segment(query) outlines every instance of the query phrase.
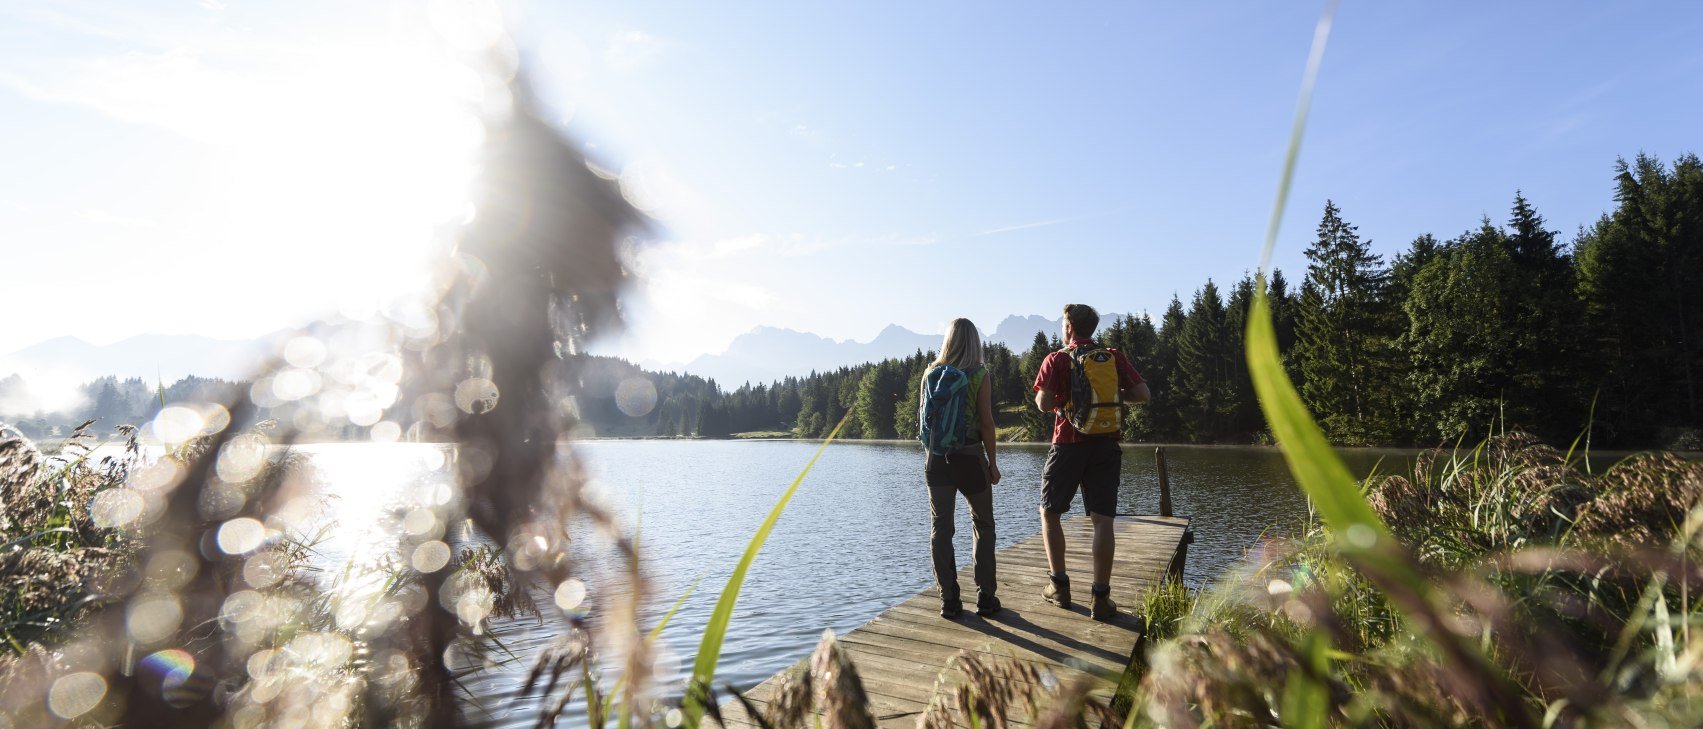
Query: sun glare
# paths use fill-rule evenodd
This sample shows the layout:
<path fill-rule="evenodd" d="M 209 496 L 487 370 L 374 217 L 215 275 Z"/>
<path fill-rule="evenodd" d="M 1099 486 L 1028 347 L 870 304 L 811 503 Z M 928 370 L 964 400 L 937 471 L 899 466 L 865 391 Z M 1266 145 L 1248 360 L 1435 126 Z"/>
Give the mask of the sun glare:
<path fill-rule="evenodd" d="M 423 28 L 377 42 L 323 48 L 261 80 L 253 108 L 207 110 L 241 126 L 225 140 L 222 198 L 212 208 L 220 211 L 209 261 L 219 274 L 239 273 L 272 283 L 272 288 L 312 299 L 309 311 L 336 312 L 360 319 L 382 310 L 382 302 L 422 288 L 428 262 L 441 252 L 445 233 L 474 214 L 470 199 L 487 118 L 506 106 L 506 99 L 492 98 L 494 85 L 461 48 L 435 32 Z M 225 106 L 244 103 L 240 98 L 210 102 Z"/>

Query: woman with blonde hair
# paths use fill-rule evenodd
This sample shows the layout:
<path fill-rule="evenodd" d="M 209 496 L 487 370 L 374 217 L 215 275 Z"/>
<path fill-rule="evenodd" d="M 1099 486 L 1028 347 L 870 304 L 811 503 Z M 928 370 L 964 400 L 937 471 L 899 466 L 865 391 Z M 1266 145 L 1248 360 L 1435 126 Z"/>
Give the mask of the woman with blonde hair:
<path fill-rule="evenodd" d="M 991 394 L 979 331 L 967 318 L 954 319 L 942 344 L 940 355 L 923 374 L 919 402 L 919 435 L 927 450 L 925 473 L 930 499 L 932 565 L 942 603 L 941 616 L 950 619 L 958 618 L 963 608 L 958 584 L 953 542 L 955 499 L 961 494 L 970 507 L 973 542 L 972 558 L 974 581 L 978 589 L 977 614 L 986 617 L 1001 610 L 996 591 L 995 534 L 991 487 L 1002 478 L 996 464 L 996 443 Z"/>

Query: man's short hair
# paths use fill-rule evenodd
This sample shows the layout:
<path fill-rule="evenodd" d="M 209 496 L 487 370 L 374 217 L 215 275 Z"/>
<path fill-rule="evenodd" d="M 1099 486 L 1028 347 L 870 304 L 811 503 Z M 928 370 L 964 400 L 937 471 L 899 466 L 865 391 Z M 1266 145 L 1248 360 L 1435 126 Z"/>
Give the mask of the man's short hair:
<path fill-rule="evenodd" d="M 1063 310 L 1064 316 L 1071 324 L 1075 335 L 1079 337 L 1091 337 L 1098 326 L 1099 317 L 1096 311 L 1090 306 L 1082 304 L 1067 304 Z"/>

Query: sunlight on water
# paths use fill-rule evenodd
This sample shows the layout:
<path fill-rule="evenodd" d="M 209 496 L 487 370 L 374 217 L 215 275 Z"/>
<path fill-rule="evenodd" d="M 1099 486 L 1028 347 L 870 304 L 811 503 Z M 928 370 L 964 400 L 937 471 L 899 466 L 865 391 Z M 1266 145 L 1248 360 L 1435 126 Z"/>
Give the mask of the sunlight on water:
<path fill-rule="evenodd" d="M 535 658 L 580 619 L 602 620 L 621 597 L 620 562 L 606 556 L 576 563 L 569 579 L 530 588 L 542 616 L 497 617 L 492 591 L 481 579 L 451 570 L 463 548 L 491 543 L 448 515 L 457 512 L 451 480 L 457 468 L 484 468 L 477 450 L 458 454 L 445 444 L 331 444 L 296 445 L 302 484 L 290 491 L 292 505 L 265 519 L 226 518 L 215 534 L 218 549 L 241 558 L 240 584 L 219 609 L 220 619 L 236 642 L 254 647 L 246 660 L 254 705 L 292 706 L 286 696 L 316 697 L 303 707 L 352 691 L 331 667 L 358 655 L 376 666 L 370 681 L 406 686 L 414 671 L 401 656 L 370 641 L 427 607 L 427 594 L 418 588 L 392 589 L 397 571 L 446 575 L 436 601 L 444 610 L 502 644 L 501 658 L 461 678 L 471 696 L 512 696 L 473 715 L 495 726 L 530 726 L 541 710 L 539 696 L 513 696 Z M 849 443 L 830 448 L 770 537 L 770 543 L 751 568 L 724 649 L 722 677 L 737 686 L 752 686 L 804 656 L 824 628 L 843 634 L 932 584 L 928 556 L 928 508 L 918 451 L 912 445 Z M 640 555 L 654 590 L 637 619 L 646 631 L 695 583 L 703 581 L 673 617 L 651 659 L 659 698 L 677 696 L 717 592 L 764 513 L 815 446 L 801 442 L 673 441 L 594 441 L 574 444 L 574 457 L 588 468 L 591 486 L 625 532 L 641 532 Z M 1170 476 L 1177 513 L 1194 516 L 1196 537 L 1185 578 L 1196 587 L 1211 581 L 1270 536 L 1296 528 L 1308 518 L 1306 504 L 1273 449 L 1172 448 Z M 153 555 L 144 567 L 148 588 L 131 601 L 123 618 L 129 638 L 148 646 L 181 628 L 185 607 L 176 594 L 195 573 L 191 555 L 168 552 Z M 1000 450 L 1005 480 L 994 490 L 998 546 L 1005 547 L 1034 535 L 1043 446 L 1013 445 Z M 302 619 L 301 597 L 271 591 L 293 568 L 280 540 L 288 533 L 311 546 L 307 571 L 327 602 L 328 622 L 270 646 L 272 632 Z M 1119 512 L 1155 513 L 1158 495 L 1150 448 L 1127 446 Z M 208 678 L 176 664 L 178 646 L 154 647 L 144 664 L 171 698 L 203 696 Z M 103 506 L 118 520 L 146 507 L 148 485 L 173 475 L 143 470 L 124 493 L 142 501 Z M 104 687 L 66 675 L 59 697 L 64 712 L 79 711 Z M 519 533 L 507 546 L 517 565 L 551 554 L 543 534 Z M 219 461 L 232 474 L 248 473 L 260 442 L 232 441 Z M 1404 452 L 1349 453 L 1357 470 L 1401 468 Z M 583 548 L 608 541 L 588 523 L 574 523 L 568 533 Z M 970 532 L 966 510 L 958 509 L 957 557 L 967 564 Z M 1299 583 L 1306 575 L 1276 575 L 1267 580 L 1274 595 Z M 585 720 L 582 702 L 568 706 L 563 725 Z M 619 658 L 623 645 L 597 645 L 606 658 Z M 617 680 L 619 660 L 608 660 L 604 680 Z M 471 669 L 474 658 L 457 654 L 451 662 Z"/>
<path fill-rule="evenodd" d="M 328 506 L 327 521 L 336 525 L 316 547 L 323 553 L 361 562 L 398 550 L 398 535 L 428 536 L 439 522 L 435 509 L 444 505 L 437 500 L 448 495 L 443 487 L 449 478 L 443 446 L 429 444 L 371 447 L 349 444 L 329 444 L 302 447 L 310 456 L 316 479 L 323 487 Z"/>
<path fill-rule="evenodd" d="M 725 679 L 748 687 L 804 656 L 824 628 L 843 634 L 931 584 L 927 553 L 927 502 L 915 447 L 850 443 L 830 449 L 753 566 L 725 647 Z M 699 578 L 712 587 L 726 578 L 744 542 L 812 445 L 795 443 L 601 441 L 577 444 L 594 486 L 628 531 L 642 527 L 641 555 L 657 590 L 639 618 L 646 631 Z M 314 561 L 335 598 L 335 625 L 355 636 L 382 629 L 420 609 L 421 593 L 384 596 L 385 567 L 399 565 L 425 574 L 444 570 L 462 548 L 488 541 L 445 518 L 452 469 L 468 459 L 439 444 L 388 444 L 321 444 L 302 446 L 321 510 L 300 529 L 316 536 Z M 1195 515 L 1197 538 L 1188 566 L 1188 582 L 1203 585 L 1259 543 L 1267 528 L 1282 532 L 1306 519 L 1305 501 L 1293 487 L 1276 451 L 1253 449 L 1172 449 L 1171 475 L 1178 512 Z M 579 564 L 572 579 L 531 589 L 543 617 L 493 618 L 493 595 L 470 575 L 451 575 L 438 599 L 444 609 L 499 640 L 514 656 L 463 678 L 475 696 L 511 695 L 540 650 L 568 630 L 568 620 L 589 618 L 618 597 L 601 576 L 619 569 L 612 561 Z M 1006 479 L 995 492 L 1000 547 L 1034 536 L 1042 448 L 1015 445 L 1001 452 Z M 653 662 L 662 696 L 676 693 L 713 604 L 715 589 L 701 589 L 685 602 L 663 635 Z M 1153 513 L 1158 506 L 1150 449 L 1128 448 L 1119 511 Z M 290 607 L 248 591 L 232 595 L 225 612 L 251 632 L 286 618 Z M 292 649 L 308 652 L 293 660 L 330 661 L 362 646 L 332 634 L 314 635 Z M 534 697 L 519 697 L 478 716 L 502 726 L 530 726 L 540 709 Z M 283 571 L 261 551 L 245 565 L 244 580 L 261 591 Z M 160 601 L 133 618 L 137 631 L 159 631 L 176 618 L 175 605 Z M 546 553 L 521 536 L 508 547 L 518 563 Z M 968 562 L 967 514 L 960 510 L 958 561 Z M 251 547 L 251 526 L 240 526 L 231 548 Z M 253 658 L 263 676 L 280 656 Z M 1370 468 L 1380 454 L 1353 457 L 1359 468 Z M 598 541 L 602 537 L 577 528 L 575 540 Z M 574 704 L 564 719 L 583 718 L 583 704 Z M 609 645 L 605 655 L 619 656 L 620 646 Z"/>

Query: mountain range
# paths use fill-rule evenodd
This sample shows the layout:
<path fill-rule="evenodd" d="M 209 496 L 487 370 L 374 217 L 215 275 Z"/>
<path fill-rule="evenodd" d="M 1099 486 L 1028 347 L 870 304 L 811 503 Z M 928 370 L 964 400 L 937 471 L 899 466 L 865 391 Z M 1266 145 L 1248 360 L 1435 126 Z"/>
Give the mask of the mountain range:
<path fill-rule="evenodd" d="M 805 332 L 771 327 L 758 327 L 735 338 L 723 353 L 702 355 L 684 364 L 641 362 L 647 369 L 680 371 L 716 380 L 726 390 L 747 383 L 772 382 L 786 377 L 890 358 L 909 356 L 919 351 L 938 351 L 943 335 L 918 333 L 898 325 L 889 325 L 868 342 L 836 340 Z M 1018 316 L 1006 317 L 991 333 L 984 331 L 985 341 L 1001 343 L 1017 351 L 1027 350 L 1038 331 L 1051 335 L 1060 331 L 1061 319 L 1050 319 L 1038 315 Z"/>
<path fill-rule="evenodd" d="M 100 346 L 68 335 L 49 340 L 0 356 L 0 379 L 14 375 L 35 388 L 49 384 L 62 388 L 108 375 L 169 384 L 189 374 L 235 380 L 249 377 L 271 350 L 277 334 L 249 340 L 219 339 L 196 335 L 163 335 L 147 334 Z M 639 362 L 648 370 L 683 372 L 715 380 L 729 390 L 745 383 L 770 382 L 784 378 L 938 349 L 942 335 L 920 333 L 891 324 L 869 341 L 837 340 L 810 333 L 774 327 L 758 327 L 735 338 L 722 353 L 702 355 L 686 363 Z M 984 338 L 1021 351 L 1028 348 L 1037 332 L 1058 333 L 1061 320 L 1031 315 L 1006 317 L 991 333 L 984 331 Z"/>
<path fill-rule="evenodd" d="M 249 377 L 262 361 L 272 337 L 241 340 L 218 339 L 197 335 L 147 335 L 134 336 L 108 345 L 97 345 L 72 336 L 58 337 L 0 356 L 0 376 L 18 374 L 27 379 L 34 377 L 87 380 L 110 375 L 122 379 L 137 377 L 152 382 L 159 378 L 168 384 L 189 375 L 236 380 Z"/>

